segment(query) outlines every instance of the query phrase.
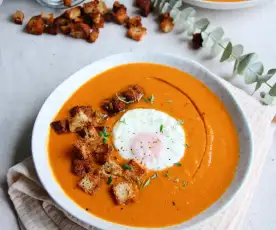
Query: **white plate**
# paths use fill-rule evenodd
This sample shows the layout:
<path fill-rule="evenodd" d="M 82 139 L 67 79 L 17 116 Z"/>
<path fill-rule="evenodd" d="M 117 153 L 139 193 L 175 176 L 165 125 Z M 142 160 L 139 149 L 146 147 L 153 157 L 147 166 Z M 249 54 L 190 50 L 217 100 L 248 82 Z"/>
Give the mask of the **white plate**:
<path fill-rule="evenodd" d="M 238 132 L 240 147 L 240 159 L 234 180 L 224 195 L 208 209 L 192 219 L 179 225 L 163 228 L 169 230 L 177 230 L 192 226 L 210 217 L 223 208 L 234 196 L 240 188 L 244 181 L 248 173 L 253 155 L 253 144 L 250 130 L 244 114 L 232 95 L 224 86 L 221 80 L 216 76 L 199 64 L 188 59 L 162 54 L 142 53 L 126 53 L 124 54 L 114 55 L 93 63 L 80 70 L 74 74 L 57 87 L 48 98 L 42 107 L 36 119 L 33 131 L 32 140 L 32 150 L 33 158 L 38 175 L 43 185 L 49 194 L 56 202 L 60 206 L 74 216 L 86 223 L 104 229 L 122 230 L 129 229 L 144 229 L 142 228 L 134 228 L 112 223 L 99 218 L 90 214 L 80 207 L 69 198 L 65 194 L 57 182 L 56 182 L 52 173 L 48 157 L 47 147 L 47 143 L 50 126 L 50 124 L 55 117 L 57 113 L 70 96 L 82 85 L 96 75 L 110 68 L 123 64 L 138 62 L 147 62 L 161 64 L 177 68 L 190 74 L 204 83 L 218 96 L 225 105 L 233 120 Z"/>
<path fill-rule="evenodd" d="M 183 2 L 184 2 L 191 5 L 200 7 L 204 8 L 222 10 L 229 10 L 238 9 L 247 8 L 263 4 L 269 1 L 270 0 L 252 0 L 236 2 L 217 2 L 202 0 L 183 0 Z"/>

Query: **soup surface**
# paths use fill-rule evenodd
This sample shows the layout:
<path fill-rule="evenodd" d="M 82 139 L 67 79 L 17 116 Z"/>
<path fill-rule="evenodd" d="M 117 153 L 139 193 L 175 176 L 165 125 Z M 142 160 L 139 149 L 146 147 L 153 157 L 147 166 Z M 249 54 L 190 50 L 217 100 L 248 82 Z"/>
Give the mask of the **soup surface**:
<path fill-rule="evenodd" d="M 75 92 L 63 106 L 56 116 L 56 120 L 68 118 L 68 110 L 77 105 L 90 105 L 94 108 L 99 108 L 103 99 L 110 97 L 123 88 L 132 84 L 138 84 L 144 89 L 145 97 L 137 103 L 130 104 L 128 110 L 109 118 L 106 124 L 112 130 L 116 124 L 127 111 L 141 108 L 154 110 L 163 112 L 178 121 L 178 125 L 182 128 L 179 133 L 185 132 L 185 137 L 182 144 L 185 148 L 182 158 L 171 166 L 161 170 L 151 170 L 143 177 L 142 182 L 146 182 L 151 177 L 151 181 L 139 190 L 139 195 L 136 202 L 125 205 L 116 205 L 110 195 L 110 188 L 113 184 L 102 183 L 98 193 L 90 195 L 82 191 L 77 185 L 80 178 L 72 173 L 72 157 L 71 148 L 78 135 L 74 133 L 59 135 L 50 129 L 48 145 L 49 158 L 54 176 L 66 194 L 83 209 L 103 219 L 125 225 L 145 227 L 162 227 L 177 224 L 187 220 L 197 215 L 207 208 L 220 198 L 230 184 L 234 176 L 239 158 L 239 146 L 237 134 L 233 123 L 222 102 L 202 83 L 188 74 L 176 69 L 167 66 L 145 63 L 134 63 L 113 68 L 94 77 Z M 115 147 L 114 153 L 120 162 L 126 162 Z M 111 145 L 114 137 L 111 135 L 108 141 Z M 163 124 L 160 124 L 160 132 L 163 132 Z"/>

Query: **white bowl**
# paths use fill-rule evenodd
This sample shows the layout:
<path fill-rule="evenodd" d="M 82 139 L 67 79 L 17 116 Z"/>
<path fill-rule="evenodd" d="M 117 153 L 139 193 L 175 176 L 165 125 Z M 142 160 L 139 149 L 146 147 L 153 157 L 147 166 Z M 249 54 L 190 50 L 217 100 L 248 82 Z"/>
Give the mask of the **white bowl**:
<path fill-rule="evenodd" d="M 248 173 L 253 155 L 253 142 L 249 126 L 243 112 L 231 93 L 225 87 L 220 79 L 198 63 L 185 58 L 180 58 L 164 54 L 142 53 L 125 53 L 111 56 L 95 62 L 78 71 L 66 80 L 54 90 L 43 105 L 35 121 L 32 138 L 32 150 L 33 158 L 37 172 L 41 182 L 49 194 L 58 205 L 80 220 L 86 223 L 102 229 L 111 229 L 115 230 L 130 229 L 146 229 L 126 226 L 106 221 L 95 216 L 87 212 L 76 204 L 67 196 L 54 178 L 52 173 L 47 150 L 47 141 L 49 132 L 50 124 L 59 110 L 71 95 L 83 84 L 98 74 L 110 68 L 123 64 L 138 62 L 145 62 L 161 64 L 177 68 L 190 74 L 201 81 L 206 85 L 219 97 L 226 107 L 232 118 L 238 132 L 240 147 L 240 158 L 235 178 L 230 186 L 220 199 L 202 213 L 190 220 L 181 224 L 169 227 L 162 228 L 162 229 L 177 230 L 190 227 L 210 217 L 223 208 L 226 204 L 230 202 L 241 187 Z"/>

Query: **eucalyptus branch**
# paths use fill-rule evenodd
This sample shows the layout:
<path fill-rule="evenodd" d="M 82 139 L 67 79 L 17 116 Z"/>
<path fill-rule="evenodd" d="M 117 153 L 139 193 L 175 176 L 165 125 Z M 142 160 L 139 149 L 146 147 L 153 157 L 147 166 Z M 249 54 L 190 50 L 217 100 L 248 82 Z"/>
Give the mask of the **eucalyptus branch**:
<path fill-rule="evenodd" d="M 220 26 L 209 32 L 207 30 L 211 22 L 206 18 L 197 19 L 195 9 L 191 7 L 182 8 L 182 0 L 151 0 L 154 11 L 159 14 L 168 13 L 173 19 L 174 24 L 178 23 L 182 24 L 187 35 L 195 43 L 201 43 L 194 46 L 198 48 L 202 46 L 208 47 L 210 42 L 211 53 L 214 57 L 221 54 L 220 62 L 228 61 L 233 62 L 234 60 L 233 76 L 239 75 L 243 77 L 246 84 L 251 84 L 255 83 L 255 89 L 253 94 L 260 89 L 263 84 L 265 84 L 271 89 L 266 93 L 261 92 L 262 101 L 266 104 L 276 103 L 276 83 L 271 86 L 268 82 L 274 75 L 276 73 L 276 69 L 271 69 L 264 75 L 264 67 L 261 61 L 257 61 L 258 57 L 256 53 L 243 54 L 243 46 L 240 44 L 233 46 L 229 38 L 223 38 L 224 31 Z"/>

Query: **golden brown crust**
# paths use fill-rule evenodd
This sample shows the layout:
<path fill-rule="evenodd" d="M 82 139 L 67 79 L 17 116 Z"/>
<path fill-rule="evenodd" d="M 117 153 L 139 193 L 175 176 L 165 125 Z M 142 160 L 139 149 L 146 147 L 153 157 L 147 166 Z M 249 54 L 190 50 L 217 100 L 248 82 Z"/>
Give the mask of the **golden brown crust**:
<path fill-rule="evenodd" d="M 39 16 L 33 16 L 29 21 L 26 26 L 26 30 L 28 34 L 29 33 L 35 35 L 41 35 L 43 33 L 44 29 L 44 23 L 41 15 L 37 15 Z"/>
<path fill-rule="evenodd" d="M 54 24 L 55 24 L 60 27 L 60 26 L 64 26 L 68 25 L 70 21 L 68 20 L 70 19 L 65 18 L 64 15 L 62 16 L 60 16 L 54 19 Z"/>
<path fill-rule="evenodd" d="M 71 20 L 75 20 L 74 19 L 81 16 L 81 9 L 83 9 L 79 6 L 72 8 L 66 11 L 65 10 L 64 16 L 69 19 Z"/>
<path fill-rule="evenodd" d="M 114 19 L 116 23 L 120 24 L 124 24 L 128 20 L 127 9 L 123 4 L 121 4 L 117 1 L 115 1 L 113 5 L 112 14 Z"/>
<path fill-rule="evenodd" d="M 136 27 L 140 27 L 142 26 L 142 22 L 141 22 L 142 20 L 140 16 L 135 16 L 133 17 L 128 19 L 126 24 L 127 28 L 129 28 L 133 26 Z"/>
<path fill-rule="evenodd" d="M 92 168 L 92 165 L 90 161 L 88 160 L 83 160 L 75 159 L 74 161 L 73 159 L 72 169 L 73 173 L 77 175 L 78 176 L 83 176 L 87 173 L 91 172 Z"/>
<path fill-rule="evenodd" d="M 87 41 L 91 43 L 95 42 L 98 38 L 99 34 L 99 30 L 97 29 L 93 29 L 91 33 L 89 35 Z"/>
<path fill-rule="evenodd" d="M 68 133 L 69 131 L 69 121 L 67 120 L 57 120 L 59 121 L 55 121 L 51 123 L 51 127 L 53 128 L 56 133 L 60 134 L 64 133 Z"/>
<path fill-rule="evenodd" d="M 85 192 L 91 195 L 94 195 L 100 188 L 100 176 L 90 172 L 85 175 L 84 176 L 77 185 Z"/>
<path fill-rule="evenodd" d="M 70 33 L 71 37 L 79 39 L 87 39 L 89 37 L 90 31 L 90 26 L 84 23 L 75 23 L 71 25 L 71 31 Z"/>
<path fill-rule="evenodd" d="M 71 117 L 69 120 L 69 127 L 71 132 L 77 132 L 88 126 L 92 121 L 92 119 L 93 111 L 91 106 L 74 106 L 70 111 Z M 71 30 L 71 35 L 74 34 L 74 36 L 78 36 L 77 33 L 78 31 L 82 31 L 83 30 L 73 26 Z"/>
<path fill-rule="evenodd" d="M 80 136 L 86 140 L 86 141 L 90 141 L 91 142 L 95 141 L 99 139 L 99 135 L 98 132 L 94 126 L 90 125 L 87 125 L 89 126 L 83 128 L 83 129 L 78 132 Z"/>
<path fill-rule="evenodd" d="M 117 176 L 122 176 L 123 174 L 123 170 L 121 166 L 115 162 L 110 160 L 104 164 L 100 169 L 100 174 L 101 172 L 102 177 Z"/>
<path fill-rule="evenodd" d="M 141 27 L 137 27 L 133 26 L 129 28 L 127 32 L 127 36 L 132 39 L 138 41 L 142 40 L 142 39 L 146 34 L 147 31 L 146 28 L 139 26 Z"/>
<path fill-rule="evenodd" d="M 54 18 L 53 14 L 49 13 L 41 13 L 41 16 L 43 20 L 44 24 L 49 25 L 53 24 L 55 19 Z"/>
<path fill-rule="evenodd" d="M 147 17 L 151 10 L 151 1 L 149 0 L 136 0 L 136 5 L 140 8 L 141 14 L 142 16 Z"/>
<path fill-rule="evenodd" d="M 136 161 L 135 160 L 131 160 L 128 162 L 128 166 L 129 165 L 131 169 L 130 170 L 126 170 L 124 171 L 124 175 L 128 178 L 130 178 L 135 181 L 138 179 L 139 180 L 146 174 L 147 170 L 140 164 Z"/>
<path fill-rule="evenodd" d="M 63 0 L 64 7 L 65 6 L 70 7 L 72 4 L 72 0 Z"/>
<path fill-rule="evenodd" d="M 84 3 L 83 8 L 84 13 L 88 14 L 95 13 L 101 13 L 99 14 L 104 15 L 108 10 L 106 5 L 104 1 L 95 0 L 87 3 Z"/>
<path fill-rule="evenodd" d="M 71 30 L 71 23 L 70 23 L 67 25 L 60 26 L 60 29 L 63 34 L 70 34 Z"/>
<path fill-rule="evenodd" d="M 79 138 L 80 139 L 77 139 L 73 145 L 73 151 L 78 159 L 85 160 L 89 158 L 90 157 L 94 147 L 92 144 L 84 140 Z"/>
<path fill-rule="evenodd" d="M 92 13 L 88 15 L 90 16 L 94 26 L 97 28 L 104 28 L 104 16 L 102 14 L 98 13 Z"/>
<path fill-rule="evenodd" d="M 174 28 L 173 19 L 174 18 L 170 17 L 169 13 L 164 13 L 166 14 L 162 14 L 160 17 L 160 27 L 161 31 L 165 32 L 166 33 L 171 32 L 173 29 Z"/>
<path fill-rule="evenodd" d="M 23 23 L 24 17 L 24 13 L 21 11 L 16 11 L 12 16 L 12 20 L 13 20 L 15 24 L 19 24 L 22 25 Z"/>
<path fill-rule="evenodd" d="M 112 147 L 107 144 L 101 144 L 97 146 L 93 153 L 94 156 L 96 161 L 100 164 L 104 164 L 110 160 L 112 151 Z"/>
<path fill-rule="evenodd" d="M 116 204 L 119 205 L 125 205 L 129 203 L 135 202 L 137 194 L 136 187 L 133 182 L 127 181 L 123 181 L 118 183 L 113 184 L 112 189 L 112 193 Z"/>

